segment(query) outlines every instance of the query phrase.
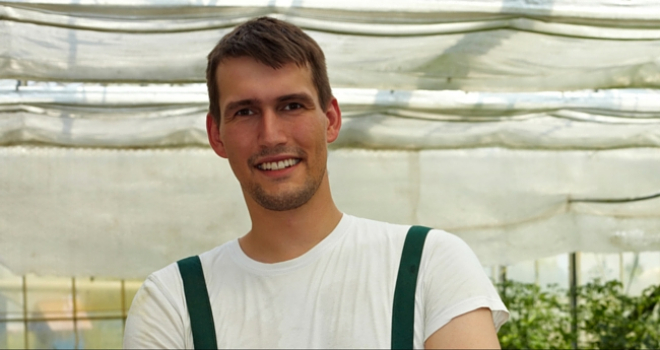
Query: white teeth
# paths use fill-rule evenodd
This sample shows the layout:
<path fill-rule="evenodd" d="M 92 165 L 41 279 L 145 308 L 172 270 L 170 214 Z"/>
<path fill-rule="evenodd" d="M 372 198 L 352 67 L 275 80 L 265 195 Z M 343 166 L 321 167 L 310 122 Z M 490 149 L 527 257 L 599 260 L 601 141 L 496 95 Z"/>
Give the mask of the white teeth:
<path fill-rule="evenodd" d="M 301 160 L 297 159 L 289 158 L 291 159 L 288 159 L 276 162 L 271 162 L 259 164 L 257 167 L 262 170 L 280 170 L 286 168 L 287 168 L 296 164 Z"/>

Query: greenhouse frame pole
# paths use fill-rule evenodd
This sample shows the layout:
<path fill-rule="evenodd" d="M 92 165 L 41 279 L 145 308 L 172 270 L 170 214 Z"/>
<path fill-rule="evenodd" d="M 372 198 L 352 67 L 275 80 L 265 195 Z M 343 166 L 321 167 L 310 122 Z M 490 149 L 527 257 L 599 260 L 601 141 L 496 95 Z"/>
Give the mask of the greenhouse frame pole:
<path fill-rule="evenodd" d="M 569 254 L 569 280 L 570 300 L 571 322 L 571 332 L 574 336 L 571 343 L 573 349 L 577 349 L 578 330 L 577 309 L 577 296 L 578 274 L 578 257 L 576 252 L 574 252 Z"/>

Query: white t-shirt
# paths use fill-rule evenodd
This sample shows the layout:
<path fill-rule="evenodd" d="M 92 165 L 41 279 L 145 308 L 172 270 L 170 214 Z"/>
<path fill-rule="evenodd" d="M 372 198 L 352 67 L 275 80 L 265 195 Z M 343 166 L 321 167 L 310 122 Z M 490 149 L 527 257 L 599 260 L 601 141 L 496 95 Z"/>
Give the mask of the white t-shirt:
<path fill-rule="evenodd" d="M 390 348 L 391 338 L 392 303 L 402 248 L 409 226 L 391 224 L 359 218 L 344 214 L 340 222 L 330 235 L 302 256 L 285 262 L 269 264 L 254 261 L 244 254 L 236 239 L 200 255 L 209 294 L 219 348 Z M 508 318 L 508 312 L 472 250 L 458 237 L 440 230 L 431 230 L 426 239 L 421 261 L 416 292 L 414 346 L 421 349 L 426 339 L 456 316 L 484 307 L 492 309 L 494 326 L 498 329 Z M 194 348 L 190 322 L 178 266 L 174 263 L 150 275 L 134 298 L 127 320 L 124 341 L 124 348 Z"/>

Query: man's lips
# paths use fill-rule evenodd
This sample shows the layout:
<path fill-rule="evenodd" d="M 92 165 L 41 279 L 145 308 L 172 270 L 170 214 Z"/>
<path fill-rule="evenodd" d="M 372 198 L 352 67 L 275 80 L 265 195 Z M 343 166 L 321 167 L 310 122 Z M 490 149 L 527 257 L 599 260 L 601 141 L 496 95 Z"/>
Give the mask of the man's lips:
<path fill-rule="evenodd" d="M 273 171 L 282 170 L 293 166 L 299 163 L 301 160 L 300 158 L 288 156 L 282 157 L 275 157 L 264 160 L 257 163 L 256 168 L 263 171 Z"/>

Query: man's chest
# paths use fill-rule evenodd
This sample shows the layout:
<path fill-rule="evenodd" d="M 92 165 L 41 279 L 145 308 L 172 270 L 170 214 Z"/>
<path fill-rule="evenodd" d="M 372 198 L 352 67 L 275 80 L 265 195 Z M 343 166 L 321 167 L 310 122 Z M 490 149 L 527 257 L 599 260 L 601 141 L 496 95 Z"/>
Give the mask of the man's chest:
<path fill-rule="evenodd" d="M 222 284 L 212 283 L 209 289 L 218 340 L 220 347 L 331 347 L 389 347 L 395 274 L 388 266 L 371 263 L 347 262 L 336 264 L 325 264 L 321 262 L 316 266 L 277 276 L 262 276 L 234 274 Z"/>

